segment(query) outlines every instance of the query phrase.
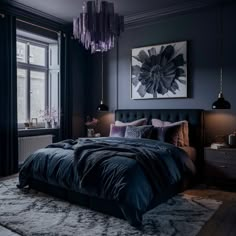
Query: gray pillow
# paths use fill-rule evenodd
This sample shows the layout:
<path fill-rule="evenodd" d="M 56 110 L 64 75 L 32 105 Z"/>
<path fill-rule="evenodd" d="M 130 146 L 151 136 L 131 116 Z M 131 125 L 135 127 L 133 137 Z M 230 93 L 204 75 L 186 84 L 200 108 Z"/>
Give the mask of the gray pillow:
<path fill-rule="evenodd" d="M 152 128 L 152 126 L 150 125 L 145 125 L 143 126 L 127 126 L 125 133 L 125 138 L 149 138 L 151 134 Z"/>

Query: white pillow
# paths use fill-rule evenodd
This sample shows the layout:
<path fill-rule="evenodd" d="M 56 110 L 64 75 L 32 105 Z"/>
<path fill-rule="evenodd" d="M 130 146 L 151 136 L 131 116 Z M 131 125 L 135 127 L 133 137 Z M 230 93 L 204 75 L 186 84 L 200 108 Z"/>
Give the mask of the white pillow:
<path fill-rule="evenodd" d="M 139 119 L 131 122 L 127 122 L 115 121 L 115 125 L 118 126 L 140 126 L 147 125 L 147 119 L 145 118 L 141 118 L 143 119 Z"/>

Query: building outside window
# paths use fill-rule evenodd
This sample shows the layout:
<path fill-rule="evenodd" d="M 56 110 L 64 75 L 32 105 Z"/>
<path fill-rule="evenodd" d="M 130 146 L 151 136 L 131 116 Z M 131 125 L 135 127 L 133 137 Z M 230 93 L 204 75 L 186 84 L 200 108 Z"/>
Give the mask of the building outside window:
<path fill-rule="evenodd" d="M 55 122 L 59 125 L 59 67 L 60 69 L 59 62 L 58 42 L 54 40 L 49 39 L 29 33 L 18 30 L 17 33 L 17 98 L 18 120 L 18 127 L 23 128 L 25 123 L 34 122 L 34 126 L 43 128 L 46 121 L 50 121 L 51 124 Z M 35 123 L 37 120 L 37 126 Z"/>

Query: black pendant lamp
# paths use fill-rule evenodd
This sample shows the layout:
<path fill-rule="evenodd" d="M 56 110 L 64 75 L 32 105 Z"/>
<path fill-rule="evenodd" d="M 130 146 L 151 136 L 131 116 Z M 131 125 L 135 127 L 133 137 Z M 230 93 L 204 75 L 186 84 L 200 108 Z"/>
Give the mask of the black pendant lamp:
<path fill-rule="evenodd" d="M 103 111 L 108 111 L 108 106 L 103 103 L 103 51 L 101 54 L 102 58 L 101 59 L 102 68 L 101 69 L 101 78 L 102 86 L 101 84 L 102 91 L 102 95 L 101 93 L 102 97 L 100 103 L 100 105 L 98 105 L 97 110 L 98 111 L 103 112 L 101 111 L 105 112 Z"/>
<path fill-rule="evenodd" d="M 226 100 L 224 99 L 223 92 L 223 70 L 222 66 L 223 62 L 223 26 L 222 9 L 223 5 L 220 9 L 220 63 L 221 61 L 220 70 L 220 91 L 218 97 L 218 98 L 212 105 L 212 109 L 229 109 L 231 108 L 231 104 Z"/>
<path fill-rule="evenodd" d="M 222 76 L 222 69 L 221 67 L 221 71 L 220 86 L 220 91 L 218 97 L 218 98 L 214 103 L 213 101 L 212 108 L 213 109 L 229 109 L 231 108 L 231 104 L 226 100 L 224 98 L 222 88 L 223 77 Z"/>

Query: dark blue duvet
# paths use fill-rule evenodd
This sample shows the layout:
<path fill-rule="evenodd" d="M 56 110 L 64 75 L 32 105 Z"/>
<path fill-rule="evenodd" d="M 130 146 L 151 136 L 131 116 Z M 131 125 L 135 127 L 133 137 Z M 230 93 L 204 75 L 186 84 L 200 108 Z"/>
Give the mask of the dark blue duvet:
<path fill-rule="evenodd" d="M 162 201 L 179 191 L 179 187 L 184 178 L 192 176 L 195 172 L 194 165 L 190 159 L 184 151 L 170 144 L 148 139 L 136 139 L 114 138 L 104 138 L 69 140 L 48 146 L 47 148 L 41 149 L 32 154 L 24 163 L 20 171 L 19 178 L 19 187 L 22 188 L 29 184 L 30 179 L 34 179 L 49 184 L 103 199 L 108 199 L 117 202 L 126 218 L 131 224 L 136 225 L 142 221 L 142 215 L 157 204 L 162 198 Z"/>

